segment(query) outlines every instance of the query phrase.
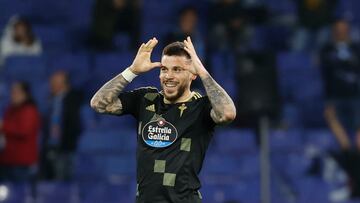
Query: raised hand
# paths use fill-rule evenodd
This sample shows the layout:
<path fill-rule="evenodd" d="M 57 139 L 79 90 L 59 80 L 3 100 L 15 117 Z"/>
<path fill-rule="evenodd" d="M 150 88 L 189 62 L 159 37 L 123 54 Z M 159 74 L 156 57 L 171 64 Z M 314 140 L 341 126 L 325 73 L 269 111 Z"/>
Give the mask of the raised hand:
<path fill-rule="evenodd" d="M 147 44 L 143 43 L 138 50 L 137 54 L 131 66 L 130 65 L 130 69 L 134 74 L 138 74 L 146 72 L 156 67 L 162 66 L 160 62 L 151 62 L 151 54 L 154 48 L 158 42 L 158 41 L 155 37 L 151 39 L 146 43 Z"/>
<path fill-rule="evenodd" d="M 236 109 L 234 104 L 231 98 L 221 86 L 212 78 L 203 65 L 200 60 L 196 53 L 195 49 L 189 36 L 184 42 L 185 46 L 184 48 L 189 54 L 191 58 L 192 70 L 188 70 L 195 74 L 199 75 L 205 88 L 206 92 L 211 104 L 212 108 L 210 115 L 215 123 L 220 124 L 225 124 L 230 122 L 235 119 L 236 115 Z"/>
<path fill-rule="evenodd" d="M 186 40 L 183 41 L 185 45 L 184 49 L 187 51 L 191 58 L 192 62 L 192 69 L 190 70 L 188 70 L 194 74 L 201 76 L 202 75 L 207 75 L 208 73 L 204 66 L 203 65 L 196 52 L 193 44 L 190 37 L 188 36 Z"/>

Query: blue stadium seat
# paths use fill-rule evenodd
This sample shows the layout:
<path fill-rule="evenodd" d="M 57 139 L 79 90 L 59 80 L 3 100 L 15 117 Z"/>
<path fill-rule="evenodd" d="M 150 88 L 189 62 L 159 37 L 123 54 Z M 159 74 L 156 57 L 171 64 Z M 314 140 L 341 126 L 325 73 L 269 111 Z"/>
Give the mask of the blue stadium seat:
<path fill-rule="evenodd" d="M 247 154 L 245 155 L 240 157 L 241 162 L 241 166 L 234 172 L 234 170 L 232 174 L 234 174 L 238 173 L 243 180 L 247 180 L 257 178 L 260 176 L 260 162 L 259 153 L 257 152 L 254 153 Z"/>
<path fill-rule="evenodd" d="M 212 203 L 235 202 L 260 202 L 260 183 L 259 179 L 255 179 L 246 181 L 240 180 L 235 183 L 227 184 L 221 184 L 217 183 L 211 184 L 205 184 L 200 190 L 203 197 L 203 201 L 208 203 Z"/>
<path fill-rule="evenodd" d="M 36 56 L 15 56 L 7 58 L 6 62 L 4 66 L 4 76 L 6 80 L 6 81 L 11 82 L 17 80 L 24 80 L 28 82 L 33 83 L 46 80 L 46 61 L 44 57 Z"/>
<path fill-rule="evenodd" d="M 105 166 L 104 170 L 105 174 L 109 177 L 114 176 L 135 176 L 136 170 L 136 166 L 135 151 L 134 153 L 130 155 L 126 154 L 119 156 L 109 156 L 105 157 Z"/>
<path fill-rule="evenodd" d="M 292 33 L 289 27 L 285 26 L 277 26 L 273 25 L 271 26 L 267 26 L 265 30 L 266 30 L 266 36 L 265 36 L 267 48 L 277 51 L 279 51 L 284 50 L 288 48 L 288 42 L 291 37 Z"/>
<path fill-rule="evenodd" d="M 6 182 L 2 182 L 0 185 L 2 193 L 2 197 L 1 202 L 4 203 L 12 203 L 25 202 L 31 200 L 30 188 L 30 184 L 24 183 Z M 5 194 L 7 194 L 7 198 L 6 196 Z"/>
<path fill-rule="evenodd" d="M 77 152 L 75 157 L 73 173 L 74 175 L 74 179 L 78 181 L 90 181 L 88 180 L 97 181 L 105 179 L 102 173 L 102 168 L 103 164 L 99 164 L 96 160 L 94 154 Z"/>
<path fill-rule="evenodd" d="M 9 1 L 0 1 L 0 8 L 2 8 L 0 14 L 0 24 L 5 25 L 6 25 L 11 17 L 15 15 L 26 16 L 31 13 L 32 6 L 32 2 L 31 1 L 17 0 L 13 0 Z"/>
<path fill-rule="evenodd" d="M 49 85 L 48 81 L 44 80 L 46 81 L 41 81 L 31 84 L 31 91 L 34 99 L 37 105 L 38 110 L 42 113 L 43 113 L 47 112 L 50 104 L 50 95 Z"/>
<path fill-rule="evenodd" d="M 85 182 L 81 188 L 81 202 L 88 203 L 97 203 L 101 202 L 112 203 L 127 203 L 134 202 L 135 196 L 135 194 L 131 194 L 130 191 L 130 184 L 121 184 L 102 181 L 100 182 Z"/>
<path fill-rule="evenodd" d="M 323 114 L 324 112 L 324 101 L 319 99 L 317 100 L 313 99 L 315 100 L 304 101 L 300 103 L 300 108 L 301 116 L 303 120 L 304 126 L 308 128 L 312 128 L 327 127 Z"/>
<path fill-rule="evenodd" d="M 286 126 L 292 128 L 299 128 L 303 127 L 302 119 L 302 115 L 300 111 L 300 107 L 295 103 L 283 103 L 282 107 L 281 118 L 282 123 Z"/>
<path fill-rule="evenodd" d="M 206 184 L 200 189 L 201 195 L 202 193 L 203 200 L 204 202 L 215 203 L 222 203 L 225 201 L 226 193 L 229 190 L 227 189 L 231 186 L 215 185 Z"/>
<path fill-rule="evenodd" d="M 235 56 L 230 54 L 226 54 L 218 52 L 216 52 L 211 54 L 210 61 L 210 68 L 212 75 L 217 82 L 225 89 L 232 98 L 236 98 L 238 89 L 237 90 L 237 86 L 235 76 L 236 65 L 235 64 Z"/>
<path fill-rule="evenodd" d="M 156 21 L 159 19 L 175 20 L 177 15 L 173 13 L 176 13 L 176 8 L 173 2 L 169 1 L 155 0 L 148 0 L 143 2 L 143 8 L 142 17 L 143 21 L 149 20 L 150 19 Z"/>
<path fill-rule="evenodd" d="M 63 24 L 67 23 L 69 19 L 68 18 L 66 14 L 69 9 L 72 5 L 73 1 L 67 0 L 57 1 L 38 0 L 34 1 L 28 1 L 31 2 L 31 12 L 27 13 L 32 22 L 39 24 L 47 24 L 51 25 L 56 24 Z M 27 1 L 22 1 L 25 2 Z"/>
<path fill-rule="evenodd" d="M 113 42 L 117 50 L 124 51 L 126 51 L 130 49 L 131 47 L 131 40 L 129 35 L 127 34 L 119 33 L 114 36 Z"/>
<path fill-rule="evenodd" d="M 75 167 L 74 169 L 75 179 L 79 181 L 87 181 L 112 180 L 123 183 L 135 177 L 136 169 L 136 161 L 135 152 L 127 153 L 114 153 L 116 152 L 100 153 L 101 152 L 92 153 L 78 152 L 76 158 Z"/>
<path fill-rule="evenodd" d="M 91 83 L 89 85 L 88 90 L 89 88 L 92 93 L 90 94 L 93 95 L 101 86 L 121 72 L 127 67 L 130 65 L 134 56 L 130 53 L 109 53 L 105 54 L 99 54 L 95 56 L 95 64 L 94 69 L 92 73 Z"/>
<path fill-rule="evenodd" d="M 97 178 L 104 179 L 108 179 L 114 177 L 118 177 L 122 179 L 127 178 L 134 177 L 136 172 L 136 163 L 135 152 L 129 154 L 87 154 L 87 163 L 84 162 L 78 165 L 78 169 L 82 168 L 85 166 L 90 166 L 94 167 L 90 169 L 83 174 L 79 173 L 79 177 L 85 177 L 88 172 L 87 177 L 93 180 Z M 92 174 L 97 174 L 94 176 L 88 176 Z"/>
<path fill-rule="evenodd" d="M 298 197 L 298 201 L 296 201 L 300 203 L 317 202 L 330 202 L 328 198 L 329 191 L 330 191 L 329 185 L 327 184 L 323 181 L 319 179 L 313 178 L 301 177 L 303 178 L 298 178 L 295 183 L 299 195 Z"/>
<path fill-rule="evenodd" d="M 288 130 L 275 130 L 271 131 L 269 136 L 270 146 L 271 150 L 276 151 L 296 151 L 302 148 L 303 144 L 304 137 L 302 129 L 292 129 Z"/>
<path fill-rule="evenodd" d="M 33 29 L 35 36 L 39 38 L 42 43 L 44 52 L 48 53 L 59 52 L 70 50 L 71 45 L 69 40 L 68 31 L 66 27 L 64 26 L 45 26 L 35 25 L 37 26 L 33 26 Z"/>
<path fill-rule="evenodd" d="M 104 130 L 98 131 L 87 131 L 83 132 L 81 138 L 80 136 L 78 151 L 84 153 L 114 153 L 131 152 L 135 152 L 136 144 L 136 133 L 134 129 L 132 130 L 119 130 L 113 131 L 109 130 L 105 131 Z"/>
<path fill-rule="evenodd" d="M 67 12 L 68 18 L 69 20 L 68 25 L 73 29 L 89 29 L 92 21 L 93 8 L 95 3 L 95 0 L 78 0 L 76 1 L 71 1 L 71 5 Z"/>
<path fill-rule="evenodd" d="M 239 157 L 228 156 L 214 155 L 209 155 L 211 156 L 206 156 L 204 163 L 202 174 L 207 175 L 211 174 L 218 175 L 230 175 L 238 172 L 241 166 L 241 158 Z"/>
<path fill-rule="evenodd" d="M 78 53 L 74 54 L 66 53 L 62 53 L 64 54 L 60 54 L 50 57 L 49 58 L 49 63 L 48 74 L 50 75 L 54 72 L 59 70 L 63 70 L 67 72 L 68 72 L 69 75 L 71 80 L 71 84 L 76 88 L 85 88 L 85 86 L 89 80 L 91 76 L 90 63 L 90 58 L 88 54 L 86 53 Z"/>
<path fill-rule="evenodd" d="M 284 52 L 278 54 L 277 59 L 277 66 L 280 92 L 283 98 L 287 101 L 295 100 L 295 98 L 298 93 L 299 85 L 302 85 L 306 83 L 311 79 L 318 79 L 314 77 L 310 78 L 312 72 L 316 70 L 314 67 L 313 60 L 312 56 L 306 53 L 300 53 Z"/>
<path fill-rule="evenodd" d="M 9 103 L 10 99 L 10 84 L 9 84 L 5 82 L 0 80 L 0 114 L 2 117 L 3 113 L 4 115 L 5 109 Z"/>
<path fill-rule="evenodd" d="M 102 86 L 106 82 L 121 72 L 130 65 L 134 57 L 134 54 L 126 52 L 120 53 L 98 54 L 95 59 L 95 68 L 93 74 L 93 81 L 90 85 L 90 89 L 94 92 Z M 130 90 L 136 87 L 147 86 L 158 86 L 159 82 L 158 76 L 159 72 L 159 69 L 155 69 L 140 76 L 133 81 L 126 89 Z"/>
<path fill-rule="evenodd" d="M 260 202 L 260 180 L 258 179 L 251 179 L 253 180 L 241 181 L 229 188 L 229 190 L 228 195 L 224 198 L 229 201 L 231 200 L 233 201 L 248 202 Z"/>
<path fill-rule="evenodd" d="M 136 123 L 135 119 L 130 116 L 121 116 L 105 115 L 101 115 L 99 116 L 98 117 L 98 121 L 97 128 L 100 129 L 114 129 L 123 130 L 132 130 L 135 132 L 136 127 Z"/>
<path fill-rule="evenodd" d="M 307 145 L 311 145 L 322 151 L 322 152 L 326 152 L 330 149 L 334 149 L 338 148 L 338 145 L 333 134 L 329 129 L 325 128 L 319 128 L 317 129 L 307 129 L 305 132 L 306 139 L 306 143 Z"/>
<path fill-rule="evenodd" d="M 67 202 L 75 202 L 79 200 L 78 191 L 76 184 L 69 182 L 42 182 L 42 181 L 37 183 L 37 202 L 42 203 L 52 202 L 56 203 Z"/>
<path fill-rule="evenodd" d="M 282 97 L 285 102 L 294 103 L 299 107 L 301 116 L 303 126 L 312 127 L 324 126 L 322 114 L 323 104 L 323 90 L 319 68 L 315 66 L 314 59 L 312 55 L 305 53 L 286 52 L 278 54 L 277 63 L 279 77 L 279 86 Z"/>
<path fill-rule="evenodd" d="M 249 49 L 259 51 L 265 50 L 268 46 L 267 42 L 267 38 L 266 40 L 268 34 L 265 26 L 254 26 L 252 30 L 252 34 L 250 40 L 247 42 L 248 44 Z"/>
<path fill-rule="evenodd" d="M 221 153 L 227 154 L 236 153 L 252 152 L 257 150 L 257 148 L 255 142 L 255 135 L 253 131 L 249 130 L 231 129 L 226 128 L 224 129 L 220 129 L 215 131 L 214 139 L 213 141 L 216 146 L 216 150 L 217 150 Z"/>
<path fill-rule="evenodd" d="M 97 125 L 98 117 L 96 112 L 91 108 L 89 104 L 84 104 L 81 108 L 80 113 L 82 126 L 84 131 L 90 131 L 96 129 Z"/>
<path fill-rule="evenodd" d="M 148 20 L 142 21 L 141 26 L 141 34 L 140 39 L 142 42 L 146 42 L 153 37 L 157 37 L 157 39 L 164 39 L 174 28 L 173 22 L 169 21 L 168 19 L 164 19 L 159 22 L 156 21 L 150 17 Z M 161 47 L 165 46 L 162 41 L 160 41 L 158 47 Z"/>
<path fill-rule="evenodd" d="M 290 178 L 294 179 L 305 176 L 307 171 L 310 167 L 312 162 L 311 158 L 306 155 L 303 151 L 299 151 L 301 152 L 292 152 L 288 153 L 278 152 L 272 153 L 271 158 L 272 164 L 274 168 L 275 169 L 283 176 L 286 178 Z"/>
<path fill-rule="evenodd" d="M 151 38 L 156 37 L 159 39 L 162 39 L 175 28 L 175 25 L 177 21 L 177 18 L 176 12 L 174 3 L 171 1 L 151 0 L 147 0 L 149 1 L 144 1 L 143 5 L 143 9 L 141 25 L 141 33 L 140 40 L 145 42 Z"/>
<path fill-rule="evenodd" d="M 134 55 L 130 53 L 108 53 L 106 54 L 99 54 L 95 56 L 95 60 L 94 75 L 98 77 L 97 78 L 101 80 L 100 82 L 102 83 L 107 81 L 111 79 L 111 78 L 115 76 L 131 64 Z"/>

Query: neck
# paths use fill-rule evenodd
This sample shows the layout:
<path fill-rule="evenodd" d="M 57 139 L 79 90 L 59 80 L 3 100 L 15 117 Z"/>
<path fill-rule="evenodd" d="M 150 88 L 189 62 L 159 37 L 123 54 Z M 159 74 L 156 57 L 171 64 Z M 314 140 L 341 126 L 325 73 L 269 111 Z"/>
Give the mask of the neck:
<path fill-rule="evenodd" d="M 193 96 L 193 92 L 189 91 L 191 90 L 189 89 L 183 93 L 182 96 L 177 99 L 173 101 L 167 100 L 164 96 L 164 103 L 169 104 L 179 103 L 186 102 Z"/>

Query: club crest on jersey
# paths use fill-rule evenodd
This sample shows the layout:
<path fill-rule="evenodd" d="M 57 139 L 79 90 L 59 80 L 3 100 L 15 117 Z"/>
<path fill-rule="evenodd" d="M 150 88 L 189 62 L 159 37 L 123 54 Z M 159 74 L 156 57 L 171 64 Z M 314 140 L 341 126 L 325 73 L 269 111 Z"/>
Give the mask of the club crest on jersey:
<path fill-rule="evenodd" d="M 167 147 L 174 143 L 176 140 L 178 136 L 178 134 L 177 130 L 173 125 L 162 118 L 160 118 L 154 121 L 151 121 L 144 126 L 142 130 L 142 137 L 145 143 L 150 146 L 152 147 L 159 148 Z"/>

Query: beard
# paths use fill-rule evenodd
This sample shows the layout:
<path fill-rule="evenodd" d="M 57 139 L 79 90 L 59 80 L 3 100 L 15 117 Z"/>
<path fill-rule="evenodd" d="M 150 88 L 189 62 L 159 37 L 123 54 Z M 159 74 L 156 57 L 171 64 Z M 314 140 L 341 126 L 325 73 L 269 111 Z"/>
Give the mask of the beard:
<path fill-rule="evenodd" d="M 185 84 L 180 85 L 177 89 L 173 92 L 169 94 L 170 93 L 166 92 L 166 88 L 164 84 L 161 84 L 164 96 L 165 99 L 171 102 L 174 102 L 175 101 L 183 95 L 186 89 L 187 85 Z"/>

